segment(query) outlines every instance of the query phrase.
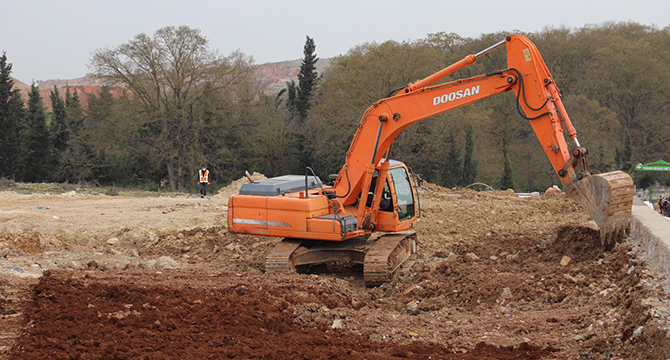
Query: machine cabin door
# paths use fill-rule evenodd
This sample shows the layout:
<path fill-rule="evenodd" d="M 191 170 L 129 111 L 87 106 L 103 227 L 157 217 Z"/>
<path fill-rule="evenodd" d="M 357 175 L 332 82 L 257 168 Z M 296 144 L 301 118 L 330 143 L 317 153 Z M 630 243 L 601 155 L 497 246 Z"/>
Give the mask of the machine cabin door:
<path fill-rule="evenodd" d="M 389 170 L 389 176 L 392 181 L 395 194 L 395 201 L 398 217 L 398 221 L 401 222 L 415 218 L 416 214 L 416 210 L 414 188 L 411 183 L 410 178 L 406 169 L 403 165 Z"/>

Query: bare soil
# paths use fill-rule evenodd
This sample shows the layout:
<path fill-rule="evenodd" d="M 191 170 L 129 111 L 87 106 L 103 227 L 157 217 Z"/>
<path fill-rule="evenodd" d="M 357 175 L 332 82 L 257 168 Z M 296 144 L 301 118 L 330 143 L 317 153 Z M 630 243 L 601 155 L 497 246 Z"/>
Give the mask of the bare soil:
<path fill-rule="evenodd" d="M 603 250 L 588 218 L 575 203 L 560 194 L 524 200 L 508 192 L 456 192 L 429 184 L 421 197 L 423 212 L 418 228 L 419 259 L 411 269 L 378 288 L 366 289 L 359 269 L 342 264 L 312 268 L 317 275 L 301 274 L 278 276 L 262 275 L 264 256 L 279 239 L 229 234 L 224 226 L 227 197 L 235 189 L 223 189 L 221 195 L 207 199 L 180 197 L 144 198 L 71 194 L 67 196 L 0 193 L 0 215 L 0 248 L 6 256 L 0 258 L 0 357 L 15 359 L 61 358 L 66 359 L 248 358 L 455 359 L 664 359 L 670 356 L 669 341 L 656 330 L 656 319 L 667 314 L 652 313 L 652 305 L 665 304 L 669 300 L 631 242 L 623 242 L 610 251 Z M 172 266 L 160 265 L 162 255 L 177 260 Z"/>

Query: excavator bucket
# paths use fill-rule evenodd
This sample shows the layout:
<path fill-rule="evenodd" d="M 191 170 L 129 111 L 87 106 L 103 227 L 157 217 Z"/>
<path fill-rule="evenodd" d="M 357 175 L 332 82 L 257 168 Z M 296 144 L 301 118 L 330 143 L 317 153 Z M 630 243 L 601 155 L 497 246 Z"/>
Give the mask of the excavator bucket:
<path fill-rule="evenodd" d="M 566 195 L 573 199 L 589 213 L 600 229 L 602 245 L 609 249 L 630 233 L 632 216 L 632 207 L 634 191 L 634 184 L 630 176 L 621 170 L 607 173 L 590 175 L 566 187 Z"/>

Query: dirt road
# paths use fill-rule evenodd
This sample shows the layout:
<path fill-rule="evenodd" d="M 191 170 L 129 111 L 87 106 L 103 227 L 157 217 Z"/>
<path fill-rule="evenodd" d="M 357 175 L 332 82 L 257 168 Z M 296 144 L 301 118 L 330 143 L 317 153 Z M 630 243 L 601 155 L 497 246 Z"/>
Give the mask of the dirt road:
<path fill-rule="evenodd" d="M 430 185 L 422 194 L 423 216 L 418 225 L 419 259 L 408 272 L 394 278 L 393 282 L 374 289 L 364 288 L 360 269 L 342 264 L 301 269 L 319 275 L 262 276 L 264 255 L 279 239 L 228 234 L 224 225 L 226 197 L 209 199 L 169 197 L 140 198 L 103 196 L 20 196 L 6 193 L 0 196 L 0 214 L 0 249 L 9 249 L 0 262 L 0 300 L 5 338 L 1 354 L 11 359 L 64 358 L 206 358 L 211 356 L 237 358 L 301 358 L 538 359 L 603 358 L 628 359 L 665 359 L 670 353 L 667 339 L 659 339 L 652 330 L 650 303 L 669 300 L 631 244 L 624 243 L 605 253 L 586 217 L 574 203 L 560 195 L 524 200 L 505 192 L 456 192 Z M 8 294 L 19 285 L 23 290 L 16 295 Z"/>

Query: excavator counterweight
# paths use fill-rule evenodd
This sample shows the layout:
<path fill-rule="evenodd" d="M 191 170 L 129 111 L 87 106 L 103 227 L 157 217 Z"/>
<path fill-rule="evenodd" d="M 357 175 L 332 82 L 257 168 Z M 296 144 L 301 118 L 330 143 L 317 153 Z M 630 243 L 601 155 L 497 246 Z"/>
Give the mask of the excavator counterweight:
<path fill-rule="evenodd" d="M 288 273 L 298 266 L 328 261 L 342 261 L 363 264 L 366 284 L 375 286 L 388 281 L 394 272 L 411 262 L 417 252 L 415 228 L 420 214 L 419 183 L 404 163 L 389 159 L 390 145 L 406 128 L 421 120 L 510 90 L 515 94 L 517 110 L 521 118 L 528 120 L 544 151 L 569 197 L 575 199 L 591 216 L 600 229 L 603 243 L 608 249 L 629 232 L 634 185 L 629 175 L 620 171 L 594 175 L 588 168 L 588 149 L 580 144 L 574 127 L 561 100 L 561 94 L 537 48 L 529 39 L 521 35 L 512 35 L 477 54 L 471 55 L 425 78 L 409 84 L 377 102 L 366 110 L 346 155 L 345 161 L 332 186 L 326 186 L 315 176 L 284 176 L 247 184 L 229 200 L 228 223 L 230 232 L 285 237 L 266 258 L 266 273 Z M 503 46 L 507 48 L 507 68 L 487 74 L 436 84 L 440 80 L 473 63 L 479 58 Z M 388 233 L 376 238 L 370 238 L 375 231 Z"/>

